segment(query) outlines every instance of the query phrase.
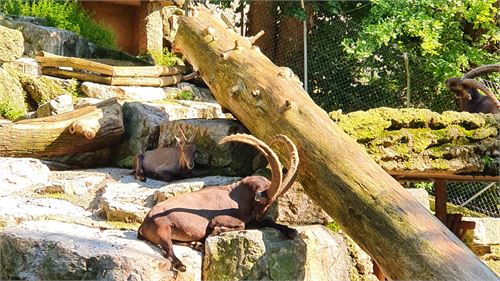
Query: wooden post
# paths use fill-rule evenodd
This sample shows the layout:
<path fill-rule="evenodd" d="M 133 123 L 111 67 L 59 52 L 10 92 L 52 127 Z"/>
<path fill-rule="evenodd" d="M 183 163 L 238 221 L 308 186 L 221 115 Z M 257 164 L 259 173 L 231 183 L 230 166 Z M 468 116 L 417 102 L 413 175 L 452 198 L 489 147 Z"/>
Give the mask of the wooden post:
<path fill-rule="evenodd" d="M 434 184 L 435 184 L 435 214 L 438 219 L 444 224 L 447 224 L 447 192 L 446 188 L 447 184 L 447 182 L 443 180 L 436 180 Z"/>
<path fill-rule="evenodd" d="M 376 260 L 385 275 L 392 279 L 401 280 L 498 280 L 497 276 L 483 263 L 449 230 L 419 203 L 399 184 L 373 161 L 363 148 L 336 126 L 325 111 L 319 108 L 293 77 L 275 65 L 247 40 L 228 28 L 221 19 L 213 16 L 206 10 L 202 8 L 196 16 L 181 18 L 174 46 L 182 52 L 208 85 L 221 105 L 229 110 L 256 136 L 268 142 L 275 134 L 286 134 L 299 148 L 301 163 L 299 168 L 298 179 L 310 197 L 341 225 L 342 229 Z"/>

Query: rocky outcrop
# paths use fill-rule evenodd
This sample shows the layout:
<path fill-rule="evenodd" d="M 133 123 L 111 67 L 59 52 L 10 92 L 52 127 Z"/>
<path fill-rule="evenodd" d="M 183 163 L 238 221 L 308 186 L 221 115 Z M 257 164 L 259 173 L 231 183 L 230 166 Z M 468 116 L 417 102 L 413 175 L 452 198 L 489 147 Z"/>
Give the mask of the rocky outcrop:
<path fill-rule="evenodd" d="M 197 133 L 195 142 L 196 146 L 195 161 L 195 169 L 193 173 L 198 176 L 203 175 L 247 176 L 253 174 L 254 170 L 252 164 L 252 160 L 258 152 L 252 147 L 238 143 L 232 143 L 224 145 L 218 145 L 219 140 L 225 136 L 237 133 L 248 133 L 245 127 L 235 120 L 219 119 L 188 119 L 162 123 L 160 127 L 159 147 L 166 147 L 175 145 L 175 136 L 180 134 L 175 126 L 179 125 L 189 137 Z"/>
<path fill-rule="evenodd" d="M 211 236 L 207 238 L 205 245 L 205 253 L 203 265 L 203 280 L 321 280 L 349 280 L 349 263 L 348 252 L 341 236 L 333 233 L 322 226 L 311 226 L 309 227 L 298 227 L 299 236 L 292 240 L 287 239 L 277 230 L 265 228 L 261 230 L 247 230 L 243 232 L 232 232 L 224 233 L 219 236 Z"/>
<path fill-rule="evenodd" d="M 6 17 L 2 18 L 0 16 L 0 25 L 13 29 L 20 30 L 24 39 L 24 54 L 33 58 L 38 51 L 46 51 L 58 55 L 78 57 L 91 57 L 97 52 L 97 47 L 92 43 L 80 36 L 70 31 L 63 30 L 53 27 L 38 25 L 28 21 L 11 19 Z"/>
<path fill-rule="evenodd" d="M 18 58 L 22 55 L 24 50 L 22 33 L 20 31 L 2 26 L 0 26 L 0 64 L 13 61 Z"/>
<path fill-rule="evenodd" d="M 299 182 L 295 182 L 290 189 L 283 196 L 278 198 L 277 205 L 275 212 L 276 221 L 282 223 L 293 225 L 327 224 L 333 221 L 331 217 L 307 195 Z"/>
<path fill-rule="evenodd" d="M 46 280 L 200 280 L 201 254 L 184 246 L 174 246 L 174 251 L 184 262 L 188 269 L 187 273 L 179 274 L 171 271 L 169 262 L 161 256 L 160 251 L 144 242 L 136 239 L 136 233 L 132 231 L 108 230 L 101 230 L 84 226 L 53 221 L 29 221 L 0 232 L 0 279 Z"/>
<path fill-rule="evenodd" d="M 339 112 L 331 112 L 329 116 L 348 134 L 362 144 L 375 161 L 386 170 L 440 170 L 458 173 L 476 174 L 481 173 L 493 175 L 497 175 L 499 171 L 500 155 L 499 147 L 500 143 L 498 136 L 499 121 L 494 115 L 474 114 L 463 112 L 445 112 L 440 114 L 424 109 L 405 109 L 377 108 L 366 111 L 353 112 L 344 115 Z"/>
<path fill-rule="evenodd" d="M 133 156 L 140 152 L 144 152 L 158 147 L 159 127 L 163 122 L 181 119 L 204 118 L 228 118 L 219 105 L 215 103 L 209 103 L 185 101 L 173 101 L 158 104 L 135 102 L 125 102 L 123 105 L 124 124 L 126 129 L 124 139 L 121 145 L 115 149 L 115 157 L 114 164 L 120 167 L 131 167 Z"/>

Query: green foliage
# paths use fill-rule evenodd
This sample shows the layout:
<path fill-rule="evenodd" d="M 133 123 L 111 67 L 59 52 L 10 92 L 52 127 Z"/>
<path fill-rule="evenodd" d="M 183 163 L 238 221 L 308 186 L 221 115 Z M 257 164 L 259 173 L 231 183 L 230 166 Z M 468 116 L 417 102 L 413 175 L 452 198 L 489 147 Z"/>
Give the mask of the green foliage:
<path fill-rule="evenodd" d="M 22 16 L 32 16 L 46 19 L 48 25 L 67 30 L 72 31 L 86 38 L 97 45 L 102 47 L 116 49 L 115 40 L 115 36 L 113 32 L 97 23 L 90 17 L 86 10 L 80 7 L 76 0 L 64 0 L 60 1 L 52 0 L 40 0 L 36 1 L 22 0 L 8 0 L 0 5 L 0 11 L 7 14 Z"/>
<path fill-rule="evenodd" d="M 177 94 L 176 99 L 181 100 L 193 100 L 194 98 L 193 93 L 191 91 L 187 90 L 184 90 Z"/>
<path fill-rule="evenodd" d="M 4 100 L 0 100 L 0 116 L 6 118 L 10 120 L 14 120 L 24 115 L 26 111 L 22 104 L 21 105 L 14 103 L 11 100 L 8 99 Z"/>
<path fill-rule="evenodd" d="M 177 65 L 180 58 L 178 58 L 175 54 L 171 52 L 166 48 L 164 48 L 162 52 L 156 51 L 152 51 L 149 53 L 157 65 L 166 66 L 173 66 Z"/>
<path fill-rule="evenodd" d="M 343 40 L 344 50 L 354 58 L 362 62 L 374 54 L 383 46 L 395 45 L 400 50 L 408 53 L 412 56 L 422 58 L 424 69 L 435 81 L 435 89 L 442 90 L 444 80 L 451 77 L 458 76 L 471 68 L 479 65 L 498 62 L 500 58 L 497 52 L 500 41 L 500 29 L 498 25 L 498 10 L 494 5 L 497 0 L 458 0 L 454 1 L 442 0 L 372 0 L 368 15 L 363 20 L 362 29 L 357 38 L 347 38 Z"/>
<path fill-rule="evenodd" d="M 329 229 L 334 232 L 339 232 L 341 229 L 341 227 L 337 224 L 334 222 L 332 222 L 325 225 L 328 229 Z"/>

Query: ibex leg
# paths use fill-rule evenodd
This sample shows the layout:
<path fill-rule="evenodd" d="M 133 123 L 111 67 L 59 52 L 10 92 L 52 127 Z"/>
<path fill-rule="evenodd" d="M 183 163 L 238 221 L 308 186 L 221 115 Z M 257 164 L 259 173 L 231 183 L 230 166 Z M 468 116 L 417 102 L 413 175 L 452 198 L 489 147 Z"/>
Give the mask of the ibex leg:
<path fill-rule="evenodd" d="M 160 239 L 160 245 L 163 249 L 165 252 L 165 258 L 172 262 L 171 263 L 174 269 L 178 270 L 179 271 L 184 272 L 186 271 L 186 267 L 175 255 L 173 251 L 173 246 L 171 238 L 171 227 L 169 226 L 165 226 L 158 230 L 158 236 Z"/>
<path fill-rule="evenodd" d="M 141 181 L 145 182 L 146 180 L 142 166 L 143 161 L 144 159 L 144 155 L 141 153 L 139 153 L 134 157 L 133 162 L 133 172 L 135 179 L 141 180 Z"/>
<path fill-rule="evenodd" d="M 245 223 L 241 220 L 232 216 L 224 215 L 213 217 L 209 223 L 209 228 L 212 229 L 211 235 L 218 235 L 221 233 L 231 231 L 240 231 L 245 229 Z"/>
<path fill-rule="evenodd" d="M 167 170 L 161 169 L 157 169 L 154 174 L 153 178 L 159 180 L 167 182 L 169 182 L 173 180 L 173 176 Z"/>

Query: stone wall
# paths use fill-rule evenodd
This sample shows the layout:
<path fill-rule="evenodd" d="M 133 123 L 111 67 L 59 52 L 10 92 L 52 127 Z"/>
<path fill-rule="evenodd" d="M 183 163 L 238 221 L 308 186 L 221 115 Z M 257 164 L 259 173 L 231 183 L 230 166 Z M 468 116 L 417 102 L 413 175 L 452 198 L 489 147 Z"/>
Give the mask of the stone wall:
<path fill-rule="evenodd" d="M 479 174 L 498 175 L 500 159 L 500 141 L 498 134 L 500 121 L 499 117 L 489 114 L 473 114 L 465 112 L 445 112 L 441 114 L 425 109 L 404 109 L 378 108 L 365 111 L 361 111 L 344 114 L 337 112 L 331 112 L 330 117 L 348 134 L 357 140 L 380 166 L 387 170 L 437 170 L 448 171 L 463 174 Z"/>

